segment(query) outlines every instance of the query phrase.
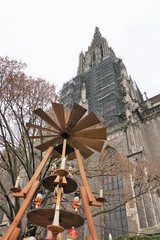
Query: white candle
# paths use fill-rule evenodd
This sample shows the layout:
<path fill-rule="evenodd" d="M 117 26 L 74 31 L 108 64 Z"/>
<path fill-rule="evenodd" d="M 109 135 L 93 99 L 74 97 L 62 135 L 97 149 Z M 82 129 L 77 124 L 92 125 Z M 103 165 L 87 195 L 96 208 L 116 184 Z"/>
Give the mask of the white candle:
<path fill-rule="evenodd" d="M 103 190 L 104 189 L 100 188 L 100 197 L 103 197 Z"/>
<path fill-rule="evenodd" d="M 110 240 L 114 239 L 112 237 L 112 235 L 113 234 L 109 233 L 109 240 Z"/>
<path fill-rule="evenodd" d="M 19 187 L 19 182 L 20 176 L 18 176 L 16 180 L 15 187 L 19 188 L 17 187 Z"/>

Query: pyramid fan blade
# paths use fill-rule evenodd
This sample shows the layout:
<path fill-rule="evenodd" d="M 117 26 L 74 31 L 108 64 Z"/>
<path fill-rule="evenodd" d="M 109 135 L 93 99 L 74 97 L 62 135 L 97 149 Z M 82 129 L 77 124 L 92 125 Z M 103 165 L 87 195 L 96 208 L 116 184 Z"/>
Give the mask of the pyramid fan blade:
<path fill-rule="evenodd" d="M 75 155 L 75 153 L 73 152 L 69 153 L 67 156 L 67 160 L 72 160 L 76 158 Z M 54 149 L 52 156 L 54 158 L 61 158 L 62 155 L 59 153 Z"/>
<path fill-rule="evenodd" d="M 53 139 L 44 143 L 37 146 L 35 147 L 39 150 L 42 151 L 42 152 L 46 150 L 51 146 L 52 146 L 56 143 L 58 142 L 59 138 L 60 137 L 57 137 Z"/>
<path fill-rule="evenodd" d="M 37 129 L 44 131 L 48 131 L 58 133 L 57 131 L 47 128 L 46 128 L 36 125 L 30 123 L 26 123 L 26 126 L 30 128 Z"/>
<path fill-rule="evenodd" d="M 79 137 L 88 138 L 95 139 L 106 140 L 106 128 L 96 128 L 94 129 L 87 129 L 82 131 L 76 132 L 72 134 L 72 137 Z"/>
<path fill-rule="evenodd" d="M 71 154 L 70 152 L 67 156 L 67 160 L 73 160 L 77 157 L 75 157 L 75 153 L 73 151 Z"/>
<path fill-rule="evenodd" d="M 58 153 L 62 155 L 63 147 L 63 142 L 56 144 L 56 146 L 54 148 Z M 66 156 L 67 155 L 72 152 L 74 152 L 74 148 L 72 148 L 67 142 L 65 152 Z"/>
<path fill-rule="evenodd" d="M 75 140 L 72 139 L 72 145 L 80 151 L 81 155 L 85 158 L 87 158 L 91 156 L 94 152 L 92 150 L 85 146 L 80 143 L 79 141 Z"/>
<path fill-rule="evenodd" d="M 56 137 L 59 135 L 38 135 L 34 136 L 29 136 L 30 139 L 35 139 L 42 138 L 53 137 L 51 138 Z"/>
<path fill-rule="evenodd" d="M 53 102 L 55 103 L 52 103 L 52 107 L 53 107 L 55 113 L 60 125 L 63 130 L 65 129 L 65 121 L 64 108 L 62 104 L 57 103 Z"/>
<path fill-rule="evenodd" d="M 67 109 L 64 108 L 65 119 L 65 123 L 69 123 L 68 122 L 70 115 L 71 111 Z"/>
<path fill-rule="evenodd" d="M 54 158 L 61 158 L 61 154 L 58 153 L 58 152 L 54 150 L 52 156 Z"/>
<path fill-rule="evenodd" d="M 87 110 L 81 106 L 75 103 L 72 110 L 68 121 L 67 128 L 68 132 L 69 130 L 70 132 L 75 125 L 81 118 L 85 113 Z"/>
<path fill-rule="evenodd" d="M 76 126 L 72 129 L 72 132 L 81 131 L 79 130 L 85 129 L 89 127 L 93 126 L 99 123 L 100 123 L 100 121 L 96 115 L 92 112 L 90 113 L 79 121 Z"/>
<path fill-rule="evenodd" d="M 73 140 L 75 140 L 82 144 L 87 146 L 92 149 L 97 150 L 95 151 L 101 152 L 102 148 L 104 144 L 104 141 L 100 140 L 86 138 L 78 137 L 74 137 Z"/>
<path fill-rule="evenodd" d="M 47 114 L 40 108 L 37 109 L 33 111 L 33 112 L 47 123 L 53 127 L 57 130 L 61 131 L 61 128 L 50 118 L 48 114 Z"/>

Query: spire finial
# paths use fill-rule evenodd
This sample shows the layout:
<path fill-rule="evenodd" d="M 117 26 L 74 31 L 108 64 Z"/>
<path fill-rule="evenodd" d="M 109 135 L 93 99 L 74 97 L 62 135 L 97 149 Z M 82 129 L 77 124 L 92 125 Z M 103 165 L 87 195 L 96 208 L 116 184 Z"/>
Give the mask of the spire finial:
<path fill-rule="evenodd" d="M 95 44 L 97 43 L 95 42 L 99 42 L 99 41 L 102 37 L 98 27 L 97 28 L 96 26 L 95 31 L 91 45 L 91 46 Z"/>
<path fill-rule="evenodd" d="M 99 29 L 96 25 L 95 32 L 96 33 L 100 33 Z"/>

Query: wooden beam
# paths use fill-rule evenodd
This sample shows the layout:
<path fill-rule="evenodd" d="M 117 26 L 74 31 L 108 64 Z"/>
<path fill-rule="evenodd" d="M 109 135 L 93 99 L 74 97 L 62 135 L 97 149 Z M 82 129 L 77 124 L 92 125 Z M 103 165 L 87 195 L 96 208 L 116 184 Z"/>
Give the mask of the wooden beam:
<path fill-rule="evenodd" d="M 16 234 L 18 234 L 18 230 L 15 230 L 17 227 L 28 206 L 34 195 L 38 187 L 40 182 L 38 180 L 34 180 L 34 182 L 33 182 L 31 187 L 27 194 L 27 195 L 22 204 L 20 209 L 19 210 L 12 223 L 4 235 L 3 235 L 1 240 L 17 240 L 17 238 Z"/>
<path fill-rule="evenodd" d="M 9 238 L 9 240 L 12 240 L 17 239 L 21 230 L 20 228 L 15 227 L 13 232 L 12 233 Z"/>
<path fill-rule="evenodd" d="M 89 201 L 86 190 L 84 186 L 81 186 L 80 188 L 82 200 L 84 208 L 86 215 L 88 225 L 91 236 L 91 237 L 88 238 L 88 240 L 98 240 L 98 235 L 97 235 L 93 220 L 91 212 L 89 205 Z"/>
<path fill-rule="evenodd" d="M 83 184 L 85 187 L 89 200 L 90 205 L 98 206 L 102 206 L 103 204 L 100 202 L 96 201 L 96 199 L 93 195 L 90 189 L 87 179 L 86 175 L 82 161 L 80 153 L 78 149 L 75 149 L 75 153 L 77 158 L 77 161 L 78 165 L 82 180 Z"/>
<path fill-rule="evenodd" d="M 86 238 L 86 240 L 93 240 L 92 236 L 90 235 L 89 234 Z"/>
<path fill-rule="evenodd" d="M 31 179 L 21 191 L 17 193 L 13 193 L 11 194 L 15 197 L 26 197 L 26 195 L 32 185 L 34 181 L 38 179 L 47 161 L 53 150 L 53 147 L 49 147 L 48 150 L 47 150 L 45 155 L 40 163 L 37 168 L 34 174 Z"/>

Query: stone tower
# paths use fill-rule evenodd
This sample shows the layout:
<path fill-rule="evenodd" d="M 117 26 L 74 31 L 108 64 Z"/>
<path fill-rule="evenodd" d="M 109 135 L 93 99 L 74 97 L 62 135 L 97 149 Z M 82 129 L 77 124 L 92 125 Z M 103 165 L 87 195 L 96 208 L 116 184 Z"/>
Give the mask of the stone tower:
<path fill-rule="evenodd" d="M 89 48 L 85 53 L 81 52 L 80 54 L 79 61 L 77 76 L 68 82 L 64 84 L 61 90 L 60 100 L 67 108 L 71 109 L 74 102 L 80 103 L 81 101 L 82 91 L 85 92 L 89 112 L 94 111 L 98 115 L 102 116 L 107 126 L 113 125 L 123 120 L 119 117 L 122 116 L 125 110 L 125 102 L 123 101 L 134 99 L 135 103 L 131 105 L 136 105 L 136 101 L 139 102 L 143 101 L 142 95 L 134 83 L 131 78 L 129 78 L 124 64 L 121 59 L 117 58 L 114 52 L 108 45 L 106 39 L 102 37 L 100 32 L 98 28 L 96 27 L 92 42 Z"/>
<path fill-rule="evenodd" d="M 160 154 L 160 95 L 144 101 L 141 93 L 137 85 L 128 74 L 122 59 L 116 57 L 115 52 L 109 47 L 105 38 L 103 38 L 97 26 L 94 35 L 91 44 L 85 53 L 81 52 L 79 58 L 79 62 L 77 76 L 64 84 L 62 88 L 59 101 L 64 104 L 67 108 L 71 109 L 74 102 L 81 104 L 87 108 L 89 112 L 94 111 L 97 115 L 102 117 L 103 121 L 107 128 L 107 145 L 111 145 L 129 161 L 136 162 L 148 161 L 149 162 L 158 162 Z M 155 192 L 149 192 L 138 199 L 121 206 L 105 216 L 106 226 L 107 232 L 115 236 L 130 233 L 153 233 L 160 232 L 160 201 Z M 125 190 L 125 182 L 120 178 L 115 177 L 110 179 L 104 179 L 106 193 L 110 187 L 118 191 Z M 131 195 L 134 197 L 136 190 L 131 176 L 129 187 Z"/>

